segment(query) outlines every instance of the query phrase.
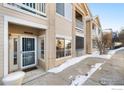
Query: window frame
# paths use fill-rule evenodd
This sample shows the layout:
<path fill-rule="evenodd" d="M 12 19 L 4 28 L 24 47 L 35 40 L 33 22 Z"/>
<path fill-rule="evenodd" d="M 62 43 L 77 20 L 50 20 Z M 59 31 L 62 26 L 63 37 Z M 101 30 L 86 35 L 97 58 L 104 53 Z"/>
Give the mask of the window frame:
<path fill-rule="evenodd" d="M 73 10 L 72 10 L 72 4 L 71 3 L 67 3 L 71 5 L 71 14 L 70 15 L 71 15 L 70 17 L 66 16 L 69 13 L 66 13 L 66 7 L 68 6 L 64 3 L 64 15 L 62 15 L 60 14 L 56 11 L 56 13 L 58 16 L 65 18 L 67 20 L 71 22 L 72 22 L 72 17 L 73 15 L 72 15 L 72 12 Z M 56 7 L 56 10 L 57 10 L 57 7 Z M 57 3 L 56 3 L 57 4 Z M 71 17 L 71 18 L 70 18 Z"/>
<path fill-rule="evenodd" d="M 56 45 L 56 59 L 59 59 L 72 56 L 72 40 L 59 37 L 56 37 L 56 43 L 57 41 L 57 39 L 64 40 L 64 56 L 62 57 L 57 57 L 57 43 Z M 65 44 L 66 40 L 70 42 L 71 43 L 70 54 L 71 55 L 66 55 L 66 50 L 67 52 L 66 46 L 66 42 Z"/>
<path fill-rule="evenodd" d="M 64 53 L 65 49 L 65 42 L 64 38 L 56 38 L 56 56 L 57 60 L 59 58 L 61 58 L 65 56 L 65 51 Z M 57 40 L 63 40 L 64 43 L 63 47 L 64 45 L 63 49 L 64 47 L 63 51 L 59 51 L 62 52 L 63 52 L 63 56 L 57 57 Z"/>
<path fill-rule="evenodd" d="M 43 59 L 44 61 L 45 57 L 45 38 L 43 37 L 41 38 L 40 39 L 40 59 Z M 41 47 L 42 44 L 42 40 L 43 42 L 43 49 L 41 49 L 42 45 Z M 43 53 L 43 58 L 42 55 L 42 51 Z"/>
<path fill-rule="evenodd" d="M 65 50 L 64 48 L 65 52 L 65 54 L 64 52 L 65 56 L 71 56 L 72 53 L 71 48 L 72 50 L 72 45 L 71 40 L 69 40 L 65 39 Z M 68 44 L 70 43 L 71 47 L 70 45 L 70 48 L 66 48 L 66 41 L 68 41 L 67 45 Z M 66 52 L 69 52 L 70 50 L 70 54 L 68 55 L 66 55 Z"/>
<path fill-rule="evenodd" d="M 38 59 L 44 62 L 45 58 L 45 35 L 41 35 L 43 36 L 39 36 L 38 40 L 39 44 L 38 42 L 39 46 L 38 44 L 38 51 L 39 49 L 38 53 L 39 57 L 38 55 Z M 41 40 L 44 40 L 44 58 L 41 58 L 41 50 L 42 52 L 41 47 Z"/>

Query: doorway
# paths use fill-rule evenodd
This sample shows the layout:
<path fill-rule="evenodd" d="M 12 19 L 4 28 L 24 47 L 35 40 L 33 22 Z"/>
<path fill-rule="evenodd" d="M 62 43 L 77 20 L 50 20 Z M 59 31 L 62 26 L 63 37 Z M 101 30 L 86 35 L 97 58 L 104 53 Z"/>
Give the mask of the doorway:
<path fill-rule="evenodd" d="M 36 65 L 37 63 L 37 38 L 33 36 L 22 36 L 16 35 L 14 36 L 10 36 L 9 41 L 9 73 L 15 71 L 19 70 L 20 69 L 25 69 Z"/>

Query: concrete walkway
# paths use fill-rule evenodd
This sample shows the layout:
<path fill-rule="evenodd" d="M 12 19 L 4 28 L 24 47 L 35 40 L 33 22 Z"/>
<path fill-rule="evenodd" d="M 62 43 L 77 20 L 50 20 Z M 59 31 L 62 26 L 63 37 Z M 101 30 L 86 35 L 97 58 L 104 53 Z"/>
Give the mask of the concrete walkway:
<path fill-rule="evenodd" d="M 97 63 L 102 63 L 107 60 L 100 58 L 94 58 L 90 57 L 92 58 L 88 58 L 84 60 L 83 61 L 76 64 L 68 68 L 61 72 L 56 74 L 52 73 L 48 73 L 43 76 L 40 77 L 35 79 L 36 80 L 33 80 L 25 84 L 26 85 L 70 85 L 72 81 L 73 79 L 74 81 L 75 76 L 79 75 L 79 74 L 83 75 L 87 75 L 87 73 L 91 68 L 91 66 Z"/>
<path fill-rule="evenodd" d="M 124 70 L 124 50 L 122 51 L 123 50 L 119 51 L 109 60 L 103 59 L 104 58 L 99 58 L 91 57 L 84 60 L 74 65 L 69 67 L 63 71 L 56 74 L 54 73 L 48 73 L 35 79 L 24 84 L 25 85 L 70 85 L 77 75 L 82 75 L 86 76 L 89 74 L 87 73 L 91 68 L 91 67 L 97 63 L 102 63 L 107 62 L 101 66 L 100 69 L 99 69 L 84 82 L 83 85 L 124 85 L 124 72 L 123 74 Z"/>

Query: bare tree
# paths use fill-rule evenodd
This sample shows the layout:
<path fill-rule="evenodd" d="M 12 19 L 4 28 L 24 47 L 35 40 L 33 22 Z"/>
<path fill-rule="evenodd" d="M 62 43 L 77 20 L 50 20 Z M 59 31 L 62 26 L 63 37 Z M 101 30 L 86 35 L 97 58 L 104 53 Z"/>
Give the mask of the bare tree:
<path fill-rule="evenodd" d="M 96 37 L 95 39 L 96 41 L 97 47 L 100 53 L 101 54 L 99 55 L 104 54 L 106 53 L 108 48 L 110 49 L 112 46 L 112 33 L 110 32 L 106 32 L 108 33 L 102 33 L 102 34 L 101 38 Z"/>

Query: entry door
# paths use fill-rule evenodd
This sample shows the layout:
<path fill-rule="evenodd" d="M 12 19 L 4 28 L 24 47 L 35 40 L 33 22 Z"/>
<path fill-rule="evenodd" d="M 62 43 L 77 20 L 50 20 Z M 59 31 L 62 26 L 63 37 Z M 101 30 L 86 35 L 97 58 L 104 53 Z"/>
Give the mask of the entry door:
<path fill-rule="evenodd" d="M 36 41 L 37 43 L 36 37 L 30 37 L 24 36 L 22 37 L 21 38 L 21 68 L 27 68 L 28 67 L 35 66 L 37 62 L 37 54 L 36 52 L 37 50 L 36 51 L 37 47 L 36 45 L 37 45 Z"/>

